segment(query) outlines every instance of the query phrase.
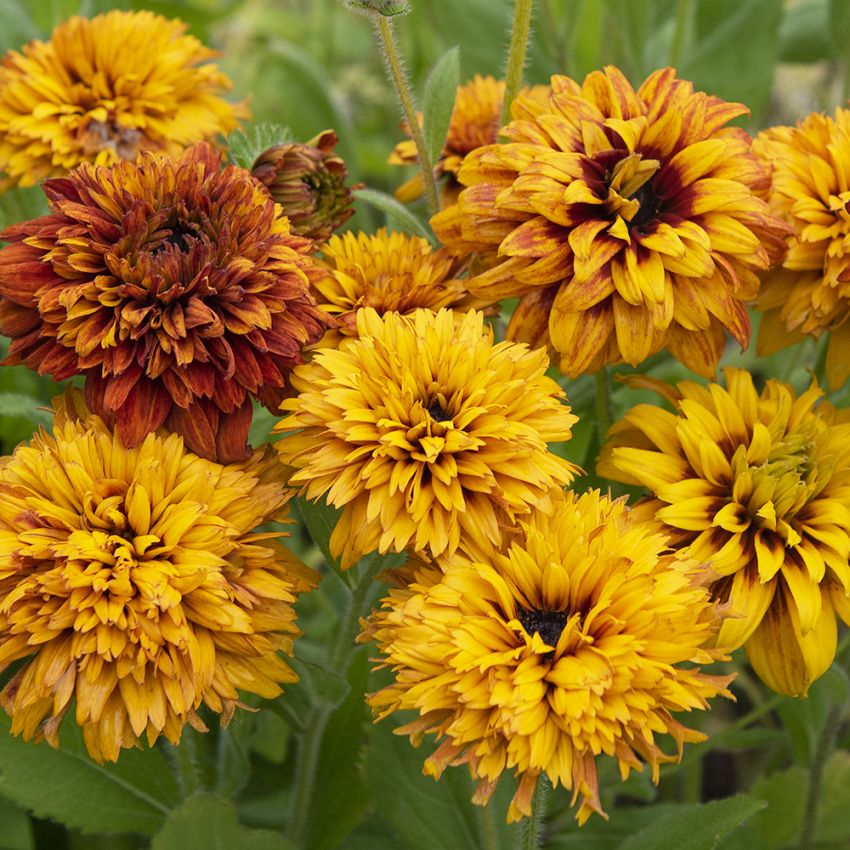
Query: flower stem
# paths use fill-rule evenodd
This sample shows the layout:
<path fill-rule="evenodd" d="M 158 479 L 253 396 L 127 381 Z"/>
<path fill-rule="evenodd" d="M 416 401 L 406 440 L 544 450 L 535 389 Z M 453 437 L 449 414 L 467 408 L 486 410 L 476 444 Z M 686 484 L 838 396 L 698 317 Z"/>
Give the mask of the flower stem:
<path fill-rule="evenodd" d="M 526 53 L 530 30 L 530 26 L 533 4 L 533 0 L 515 0 L 515 7 L 510 46 L 505 75 L 506 84 L 501 117 L 501 122 L 503 126 L 510 120 L 510 108 L 521 87 L 526 58 Z"/>
<path fill-rule="evenodd" d="M 676 20 L 670 55 L 670 65 L 676 69 L 681 60 L 689 21 L 691 16 L 691 0 L 678 0 Z"/>
<path fill-rule="evenodd" d="M 814 836 L 821 793 L 824 770 L 834 749 L 844 709 L 844 705 L 833 705 L 827 715 L 817 746 L 809 772 L 809 779 L 803 821 L 800 835 L 799 850 L 810 850 L 814 845 Z"/>
<path fill-rule="evenodd" d="M 542 847 L 543 831 L 549 786 L 547 776 L 541 775 L 538 780 L 532 802 L 532 813 L 526 824 L 526 828 L 521 841 L 521 850 L 538 850 Z"/>
<path fill-rule="evenodd" d="M 382 50 L 390 77 L 393 83 L 417 150 L 418 159 L 423 177 L 426 201 L 429 213 L 433 215 L 440 209 L 433 169 L 425 142 L 423 130 L 417 114 L 407 74 L 399 52 L 392 19 L 376 13 L 374 19 L 377 41 Z"/>
<path fill-rule="evenodd" d="M 606 435 L 611 423 L 611 415 L 610 382 L 607 367 L 603 366 L 596 374 L 596 415 L 600 438 L 600 446 L 604 445 Z"/>

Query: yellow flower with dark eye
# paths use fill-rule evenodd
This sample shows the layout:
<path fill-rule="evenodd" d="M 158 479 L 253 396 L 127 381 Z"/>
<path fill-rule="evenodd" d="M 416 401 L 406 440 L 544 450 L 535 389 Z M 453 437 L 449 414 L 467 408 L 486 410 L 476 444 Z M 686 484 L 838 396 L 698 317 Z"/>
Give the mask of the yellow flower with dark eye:
<path fill-rule="evenodd" d="M 392 668 L 396 681 L 367 698 L 377 720 L 399 710 L 415 710 L 420 716 L 396 731 L 419 743 L 425 734 L 434 734 L 441 744 L 425 761 L 425 772 L 438 778 L 448 765 L 467 764 L 477 784 L 473 802 L 486 805 L 504 771 L 513 771 L 520 781 L 507 818 L 513 821 L 531 813 L 531 798 L 541 775 L 572 790 L 580 824 L 594 811 L 602 814 L 597 777 L 597 757 L 603 754 L 617 760 L 623 779 L 645 759 L 657 783 L 660 764 L 678 759 L 685 741 L 702 741 L 705 736 L 682 725 L 672 713 L 707 708 L 707 699 L 727 692 L 730 677 L 709 676 L 692 665 L 712 662 L 721 653 L 704 647 L 719 626 L 699 563 L 669 553 L 666 538 L 652 526 L 636 521 L 621 499 L 614 502 L 594 491 L 579 497 L 571 493 L 560 499 L 550 517 L 536 511 L 520 522 L 520 530 L 509 545 L 480 562 L 456 555 L 439 567 L 420 563 L 365 622 L 361 641 L 375 640 L 381 653 L 381 665 Z M 656 739 L 669 733 L 675 741 L 679 756 L 665 755 Z"/>
<path fill-rule="evenodd" d="M 521 95 L 511 108 L 514 119 L 503 131 L 511 142 L 480 147 L 466 157 L 457 177 L 465 187 L 456 203 L 431 219 L 439 239 L 459 253 L 482 252 L 489 268 L 468 280 L 469 291 L 481 298 L 521 297 L 508 328 L 508 336 L 533 346 L 548 345 L 558 357 L 561 370 L 572 377 L 621 361 L 636 365 L 664 347 L 699 374 L 712 375 L 724 346 L 726 329 L 745 348 L 749 341 L 750 323 L 745 305 L 758 293 L 758 273 L 770 267 L 782 253 L 787 226 L 771 215 L 761 196 L 768 188 L 768 172 L 751 151 L 751 140 L 743 130 L 724 126 L 747 109 L 696 91 L 670 69 L 654 72 L 636 92 L 616 68 L 590 74 L 581 86 L 566 76 L 552 76 L 549 99 Z"/>
<path fill-rule="evenodd" d="M 151 745 L 161 734 L 176 744 L 186 723 L 205 729 L 196 711 L 203 704 L 227 721 L 239 703 L 239 690 L 271 699 L 281 692 L 280 684 L 298 680 L 277 651 L 292 654 L 293 637 L 298 636 L 293 605 L 299 593 L 313 586 L 317 577 L 278 542 L 281 532 L 256 533 L 257 526 L 285 519 L 289 491 L 281 484 L 279 463 L 271 452 L 257 452 L 244 463 L 223 466 L 186 451 L 180 436 L 150 436 L 130 450 L 96 417 L 86 416 L 80 396 L 72 392 L 60 401 L 53 436 L 41 433 L 0 463 L 0 669 L 24 661 L 0 693 L 0 703 L 12 717 L 12 732 L 58 745 L 59 728 L 72 703 L 90 755 L 98 761 L 116 760 L 122 747 L 136 746 L 144 736 Z"/>
<path fill-rule="evenodd" d="M 640 512 L 658 519 L 677 547 L 687 546 L 691 556 L 705 563 L 716 578 L 712 586 L 713 594 L 729 607 L 718 637 L 718 644 L 731 650 L 743 645 L 756 672 L 774 690 L 791 695 L 805 694 L 811 683 L 830 667 L 837 647 L 836 613 L 850 625 L 850 422 L 827 403 L 817 404 L 822 393 L 816 384 L 797 398 L 791 387 L 771 379 L 759 395 L 748 372 L 727 369 L 727 387 L 680 382 L 675 389 L 662 385 L 662 390 L 675 404 L 675 414 L 647 404 L 638 405 L 613 427 L 598 467 L 600 476 L 647 487 L 653 496 L 641 505 Z"/>
<path fill-rule="evenodd" d="M 496 344 L 480 313 L 472 312 L 458 318 L 450 311 L 417 310 L 408 315 L 390 312 L 382 316 L 369 307 L 357 313 L 357 337 L 344 340 L 338 349 L 319 349 L 311 362 L 293 371 L 290 381 L 300 395 L 283 401 L 283 409 L 291 411 L 274 429 L 287 433 L 276 445 L 284 462 L 296 469 L 288 481 L 314 500 L 325 494 L 329 503 L 343 510 L 329 543 L 347 568 L 361 555 L 375 550 L 400 552 L 409 547 L 435 555 L 456 551 L 463 536 L 484 546 L 499 541 L 502 528 L 538 505 L 548 505 L 551 491 L 571 481 L 576 467 L 548 451 L 548 443 L 569 439 L 576 418 L 561 400 L 565 393 L 545 373 L 548 362 L 545 351 L 507 342 Z"/>
<path fill-rule="evenodd" d="M 185 33 L 186 24 L 147 12 L 112 11 L 89 19 L 75 16 L 57 27 L 48 42 L 34 41 L 6 55 L 0 69 L 0 169 L 12 184 L 31 185 L 45 178 L 66 173 L 82 162 L 111 165 L 120 159 L 133 159 L 143 149 L 176 155 L 191 144 L 232 130 L 247 110 L 224 101 L 220 95 L 230 87 L 230 80 L 208 61 L 216 54 Z"/>
<path fill-rule="evenodd" d="M 768 354 L 799 341 L 808 335 L 818 338 L 824 333 L 829 333 L 826 369 L 829 386 L 838 389 L 850 375 L 850 111 L 838 108 L 834 118 L 819 114 L 810 115 L 795 127 L 774 127 L 760 133 L 754 143 L 754 149 L 773 169 L 770 203 L 773 210 L 793 227 L 793 235 L 788 238 L 788 252 L 781 266 L 764 280 L 757 308 L 763 312 L 758 342 L 759 353 Z"/>
<path fill-rule="evenodd" d="M 408 314 L 418 308 L 437 310 L 443 308 L 462 309 L 473 305 L 464 282 L 456 276 L 460 272 L 458 260 L 445 248 L 434 252 L 426 239 L 399 232 L 391 232 L 381 229 L 374 235 L 348 233 L 332 237 L 322 248 L 322 255 L 330 273 L 313 282 L 320 308 L 337 318 L 337 326 L 326 333 L 321 345 L 337 345 L 342 336 L 357 335 L 356 318 L 359 310 L 369 306 L 381 314 L 391 311 Z"/>

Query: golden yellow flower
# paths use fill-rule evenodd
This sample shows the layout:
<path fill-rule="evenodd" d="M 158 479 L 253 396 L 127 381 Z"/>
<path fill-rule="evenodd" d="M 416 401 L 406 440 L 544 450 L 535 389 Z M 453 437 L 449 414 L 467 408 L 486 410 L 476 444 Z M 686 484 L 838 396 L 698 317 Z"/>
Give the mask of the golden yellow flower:
<path fill-rule="evenodd" d="M 96 761 L 116 760 L 122 747 L 136 746 L 144 735 L 151 745 L 161 734 L 176 744 L 186 723 L 205 729 L 195 710 L 203 703 L 228 721 L 239 701 L 239 690 L 271 698 L 282 692 L 279 683 L 298 680 L 277 651 L 292 653 L 293 638 L 299 634 L 292 605 L 299 593 L 315 585 L 315 575 L 276 540 L 280 533 L 253 533 L 258 525 L 284 519 L 288 492 L 280 482 L 280 468 L 273 452 L 258 452 L 242 464 L 220 465 L 186 451 L 181 437 L 150 435 L 136 448 L 127 449 L 97 416 L 78 417 L 84 408 L 78 395 L 60 401 L 53 437 L 42 432 L 0 464 L 0 669 L 27 658 L 0 694 L 0 702 L 12 717 L 12 732 L 58 744 L 59 728 L 72 702 L 90 754 Z"/>
<path fill-rule="evenodd" d="M 400 552 L 409 547 L 435 555 L 456 551 L 463 535 L 484 545 L 500 540 L 500 528 L 539 504 L 548 504 L 550 491 L 571 481 L 576 467 L 548 451 L 547 443 L 569 439 L 576 418 L 561 400 L 565 394 L 545 373 L 548 362 L 545 351 L 507 342 L 496 344 L 479 311 L 456 318 L 450 310 L 417 310 L 408 316 L 390 312 L 382 316 L 367 307 L 357 312 L 357 338 L 345 339 L 338 349 L 320 349 L 311 362 L 293 371 L 291 381 L 299 396 L 284 401 L 282 408 L 293 412 L 275 426 L 278 433 L 298 429 L 276 443 L 283 460 L 295 468 L 289 484 L 300 487 L 310 500 L 325 495 L 329 503 L 344 509 L 330 540 L 331 549 L 347 568 L 361 555 L 375 550 Z"/>
<path fill-rule="evenodd" d="M 748 110 L 697 91 L 671 69 L 656 71 L 635 91 L 616 68 L 589 74 L 581 86 L 566 76 L 552 76 L 549 98 L 520 96 L 512 107 L 513 120 L 504 131 L 511 143 L 484 146 L 467 155 L 457 177 L 466 188 L 455 204 L 431 219 L 439 239 L 460 253 L 498 254 L 496 263 L 467 282 L 472 294 L 493 300 L 520 295 L 507 335 L 532 346 L 548 345 L 559 357 L 561 371 L 572 377 L 621 361 L 636 365 L 665 346 L 691 369 L 708 377 L 713 374 L 728 331 L 745 348 L 751 327 L 745 304 L 758 294 L 758 273 L 768 268 L 784 250 L 785 224 L 771 215 L 759 195 L 768 189 L 768 172 L 751 151 L 751 139 L 742 129 L 723 126 Z"/>
<path fill-rule="evenodd" d="M 828 404 L 817 404 L 822 393 L 815 383 L 798 398 L 790 386 L 771 379 L 759 395 L 748 372 L 726 369 L 726 388 L 714 383 L 706 387 L 687 381 L 662 390 L 675 402 L 675 414 L 645 403 L 637 406 L 612 428 L 598 468 L 600 476 L 647 487 L 653 494 L 640 511 L 659 520 L 677 547 L 688 546 L 690 555 L 707 564 L 714 576 L 713 594 L 728 605 L 729 615 L 718 634 L 718 644 L 731 650 L 743 645 L 757 674 L 774 690 L 790 695 L 805 694 L 810 684 L 830 667 L 836 650 L 836 614 L 850 624 L 850 424 Z"/>
<path fill-rule="evenodd" d="M 110 166 L 120 159 L 133 159 L 141 150 L 160 151 L 175 155 L 191 144 L 231 130 L 247 110 L 224 101 L 220 94 L 230 88 L 230 80 L 208 61 L 216 54 L 185 33 L 186 24 L 147 12 L 112 11 L 89 19 L 75 16 L 57 27 L 48 42 L 34 41 L 6 55 L 0 69 L 0 169 L 11 183 L 30 186 L 43 178 L 65 174 L 83 161 Z"/>
<path fill-rule="evenodd" d="M 352 233 L 332 237 L 322 248 L 323 256 L 330 273 L 314 282 L 320 308 L 337 318 L 337 326 L 326 333 L 321 345 L 337 345 L 342 336 L 357 335 L 356 320 L 358 310 L 370 306 L 380 314 L 390 311 L 408 313 L 418 308 L 440 309 L 445 307 L 459 309 L 472 304 L 463 281 L 454 276 L 459 272 L 457 259 L 445 249 L 433 251 L 427 240 L 399 232 L 389 232 L 381 228 L 376 234 Z"/>
<path fill-rule="evenodd" d="M 638 755 L 650 764 L 656 782 L 660 764 L 680 758 L 684 741 L 701 741 L 705 736 L 678 723 L 672 712 L 707 708 L 707 698 L 726 694 L 730 678 L 710 677 L 691 665 L 712 662 L 721 653 L 703 647 L 717 630 L 717 619 L 698 563 L 668 553 L 666 538 L 652 526 L 636 521 L 621 499 L 614 502 L 596 492 L 562 497 L 551 517 L 536 511 L 520 522 L 520 532 L 506 548 L 479 562 L 457 555 L 440 567 L 419 564 L 409 582 L 393 590 L 366 622 L 361 640 L 375 640 L 396 681 L 367 698 L 378 720 L 397 710 L 415 710 L 420 716 L 399 730 L 418 744 L 427 732 L 443 742 L 425 762 L 425 772 L 438 778 L 446 766 L 465 763 L 478 783 L 473 802 L 486 805 L 503 771 L 513 770 L 520 781 L 507 818 L 512 821 L 529 814 L 532 795 L 541 774 L 573 791 L 573 801 L 581 800 L 576 818 L 583 824 L 593 811 L 603 814 L 599 797 L 596 757 L 603 754 L 617 759 L 624 780 L 632 768 L 643 769 Z M 675 739 L 678 756 L 665 755 L 655 738 L 666 733 Z"/>
<path fill-rule="evenodd" d="M 788 252 L 781 266 L 764 280 L 757 306 L 763 313 L 758 342 L 758 352 L 768 354 L 799 341 L 807 334 L 818 338 L 825 332 L 829 333 L 826 368 L 829 385 L 837 389 L 850 375 L 850 212 L 850 111 L 838 108 L 834 118 L 819 114 L 810 115 L 795 127 L 775 127 L 760 133 L 754 143 L 754 149 L 773 169 L 770 203 L 773 210 L 792 226 L 794 234 L 788 237 Z"/>

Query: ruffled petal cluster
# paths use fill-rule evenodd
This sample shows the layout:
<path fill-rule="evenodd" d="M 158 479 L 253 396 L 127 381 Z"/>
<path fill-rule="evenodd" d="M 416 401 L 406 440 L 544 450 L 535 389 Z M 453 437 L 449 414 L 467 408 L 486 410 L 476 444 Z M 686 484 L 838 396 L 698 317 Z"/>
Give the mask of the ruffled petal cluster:
<path fill-rule="evenodd" d="M 134 159 L 140 151 L 161 151 L 175 156 L 196 141 L 231 131 L 246 109 L 228 103 L 220 96 L 231 87 L 229 79 L 208 61 L 216 54 L 185 33 L 186 25 L 178 20 L 169 20 L 147 11 L 113 11 L 88 19 L 76 16 L 57 26 L 48 42 L 34 41 L 6 55 L 0 69 L 0 169 L 10 182 L 31 186 L 46 177 L 63 175 L 84 161 L 109 166 L 121 159 Z"/>
<path fill-rule="evenodd" d="M 203 730 L 197 711 L 202 704 L 229 720 L 242 691 L 270 698 L 281 693 L 280 685 L 298 678 L 277 652 L 292 654 L 292 639 L 299 634 L 292 605 L 299 593 L 313 586 L 317 577 L 277 541 L 281 532 L 255 533 L 257 526 L 285 519 L 289 492 L 280 482 L 279 465 L 273 453 L 258 451 L 242 464 L 220 465 L 187 451 L 180 436 L 150 435 L 131 449 L 96 416 L 78 417 L 85 406 L 73 395 L 60 402 L 53 435 L 41 433 L 0 462 L 0 669 L 23 662 L 0 693 L 0 703 L 12 717 L 12 732 L 58 744 L 60 724 L 72 705 L 90 755 L 98 761 L 116 760 L 121 749 L 164 736 L 176 744 L 186 723 Z"/>
<path fill-rule="evenodd" d="M 6 364 L 22 363 L 59 381 L 82 373 L 89 407 L 116 429 L 127 447 L 137 446 L 149 433 L 164 425 L 185 437 L 193 452 L 224 462 L 245 458 L 252 396 L 274 408 L 280 403 L 291 367 L 303 361 L 302 348 L 318 340 L 332 320 L 316 307 L 309 286 L 322 272 L 310 254 L 313 243 L 290 232 L 289 222 L 265 190 L 247 171 L 232 165 L 221 169 L 221 155 L 206 143 L 197 143 L 177 159 L 158 154 L 142 154 L 137 162 L 121 161 L 110 169 L 85 163 L 67 177 L 45 182 L 51 214 L 7 228 L 0 236 L 11 243 L 0 251 L 0 332 L 12 338 Z"/>
<path fill-rule="evenodd" d="M 768 354 L 799 341 L 807 335 L 817 337 L 829 332 L 826 368 L 828 383 L 836 390 L 850 377 L 850 202 L 850 111 L 839 108 L 833 117 L 813 113 L 794 127 L 775 127 L 764 131 L 755 138 L 754 149 L 773 169 L 769 205 L 794 229 L 788 240 L 788 252 L 780 267 L 765 279 L 758 301 L 758 309 L 763 312 L 758 342 L 759 353 Z"/>
<path fill-rule="evenodd" d="M 787 385 L 771 379 L 759 394 L 748 372 L 728 368 L 725 386 L 680 382 L 674 390 L 664 385 L 663 391 L 675 403 L 675 413 L 642 403 L 612 428 L 597 471 L 610 479 L 647 487 L 652 495 L 638 510 L 660 522 L 677 547 L 685 547 L 715 575 L 712 592 L 729 610 L 718 636 L 718 644 L 731 650 L 743 645 L 756 672 L 774 690 L 791 695 L 805 694 L 811 683 L 828 669 L 835 655 L 837 637 L 836 614 L 850 624 L 850 421 L 827 403 L 817 404 L 823 393 L 816 384 L 799 396 Z"/>
<path fill-rule="evenodd" d="M 330 273 L 316 280 L 314 287 L 320 307 L 336 319 L 336 327 L 328 331 L 322 341 L 323 346 L 338 345 L 341 337 L 357 335 L 357 313 L 367 306 L 382 315 L 387 312 L 410 313 L 419 308 L 465 310 L 473 304 L 463 280 L 459 279 L 460 263 L 446 248 L 434 252 L 426 239 L 382 228 L 373 235 L 349 232 L 339 236 L 333 236 L 322 248 L 322 257 Z"/>
<path fill-rule="evenodd" d="M 533 346 L 548 345 L 564 373 L 574 377 L 612 363 L 638 364 L 664 347 L 691 369 L 708 377 L 713 374 L 728 332 L 745 348 L 749 341 L 750 323 L 745 305 L 759 293 L 758 273 L 768 269 L 781 256 L 788 227 L 770 213 L 762 197 L 769 185 L 769 172 L 752 152 L 750 138 L 742 129 L 724 126 L 747 109 L 697 91 L 669 68 L 655 72 L 635 91 L 615 67 L 589 75 L 581 85 L 566 76 L 553 76 L 548 98 L 521 95 L 511 108 L 514 119 L 502 132 L 511 142 L 480 147 L 466 157 L 457 177 L 464 186 L 456 205 L 439 212 L 431 222 L 440 240 L 460 253 L 479 252 L 490 267 L 467 281 L 472 294 L 492 300 L 520 296 L 507 336 Z"/>
<path fill-rule="evenodd" d="M 697 562 L 669 553 L 666 537 L 634 519 L 625 505 L 593 491 L 582 496 L 569 495 L 559 500 L 551 517 L 536 511 L 521 523 L 510 544 L 479 561 L 458 554 L 438 566 L 419 564 L 365 621 L 362 640 L 374 640 L 380 649 L 382 666 L 393 668 L 394 682 L 367 697 L 377 720 L 399 710 L 416 711 L 419 717 L 399 729 L 417 743 L 432 733 L 441 744 L 425 761 L 425 772 L 438 778 L 447 765 L 466 764 L 478 784 L 472 802 L 486 805 L 504 771 L 513 771 L 520 779 L 507 819 L 516 820 L 531 813 L 531 798 L 541 775 L 572 790 L 581 824 L 595 811 L 602 814 L 597 777 L 597 756 L 616 758 L 623 778 L 647 761 L 657 782 L 660 764 L 678 759 L 685 741 L 701 741 L 705 736 L 682 725 L 672 714 L 706 708 L 708 698 L 727 693 L 728 678 L 705 675 L 695 665 L 713 661 L 720 653 L 702 648 L 718 629 L 717 615 L 704 584 L 704 572 Z M 675 740 L 677 755 L 665 755 L 658 742 L 666 734 Z"/>
<path fill-rule="evenodd" d="M 329 503 L 344 510 L 330 540 L 331 549 L 349 567 L 364 553 L 414 549 L 436 555 L 456 551 L 463 536 L 485 545 L 499 542 L 502 528 L 537 506 L 546 506 L 551 490 L 571 481 L 576 467 L 549 451 L 548 443 L 569 439 L 576 418 L 561 400 L 565 394 L 545 373 L 548 362 L 545 351 L 510 342 L 496 344 L 479 311 L 457 318 L 449 311 L 416 310 L 410 316 L 364 308 L 357 313 L 357 337 L 344 340 L 338 349 L 319 349 L 311 362 L 294 370 L 291 383 L 300 395 L 284 401 L 283 408 L 292 412 L 274 428 L 285 435 L 276 445 L 284 462 L 296 469 L 289 480 L 312 500 L 324 495 Z"/>

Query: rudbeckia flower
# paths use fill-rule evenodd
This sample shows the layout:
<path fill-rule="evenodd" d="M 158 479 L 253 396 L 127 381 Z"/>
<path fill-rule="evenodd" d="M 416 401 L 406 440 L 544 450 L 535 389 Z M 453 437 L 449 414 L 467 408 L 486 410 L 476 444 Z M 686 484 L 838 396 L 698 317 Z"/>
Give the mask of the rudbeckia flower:
<path fill-rule="evenodd" d="M 197 143 L 176 160 L 160 154 L 142 154 L 137 162 L 121 161 L 111 168 L 83 165 L 67 177 L 45 182 L 51 214 L 7 228 L 0 237 L 13 243 L 0 250 L 0 332 L 12 338 L 6 363 L 22 363 L 59 381 L 83 373 L 88 407 L 116 429 L 127 447 L 134 447 L 163 424 L 183 435 L 194 452 L 224 462 L 245 458 L 252 396 L 275 409 L 280 404 L 289 370 L 302 360 L 302 348 L 318 340 L 332 320 L 314 305 L 309 283 L 322 273 L 311 255 L 312 242 L 291 233 L 289 223 L 263 187 L 245 170 L 232 165 L 221 170 L 221 155 L 206 143 Z"/>
<path fill-rule="evenodd" d="M 329 503 L 343 509 L 329 544 L 347 568 L 361 555 L 375 550 L 400 552 L 409 547 L 435 555 L 456 551 L 463 535 L 483 545 L 500 540 L 501 529 L 537 505 L 548 505 L 551 491 L 569 482 L 577 469 L 548 450 L 548 443 L 569 439 L 576 418 L 562 401 L 565 393 L 545 373 L 548 362 L 545 351 L 509 342 L 496 344 L 479 311 L 456 318 L 450 310 L 417 310 L 408 316 L 390 312 L 382 316 L 369 307 L 357 312 L 357 338 L 345 339 L 338 349 L 318 349 L 311 362 L 293 371 L 292 384 L 299 394 L 282 402 L 289 414 L 274 429 L 287 434 L 276 445 L 284 462 L 296 469 L 288 481 L 313 500 L 325 495 Z"/>
<path fill-rule="evenodd" d="M 763 313 L 758 342 L 759 353 L 768 354 L 799 341 L 808 335 L 818 338 L 825 333 L 829 334 L 826 364 L 827 381 L 834 390 L 844 384 L 850 374 L 850 202 L 850 111 L 838 108 L 834 118 L 818 114 L 810 115 L 795 127 L 776 127 L 759 133 L 753 148 L 773 169 L 770 202 L 772 209 L 793 227 L 793 234 L 788 239 L 788 252 L 781 266 L 764 280 L 757 306 Z"/>
<path fill-rule="evenodd" d="M 258 156 L 252 167 L 252 174 L 267 187 L 274 200 L 280 203 L 294 233 L 321 243 L 325 241 L 354 214 L 352 188 L 345 185 L 348 173 L 344 160 L 333 152 L 339 139 L 333 131 L 327 130 L 305 143 L 285 143 L 272 146 Z"/>
<path fill-rule="evenodd" d="M 186 723 L 204 731 L 197 709 L 203 704 L 227 721 L 239 703 L 239 690 L 271 698 L 281 693 L 280 684 L 298 680 L 278 651 L 292 655 L 292 639 L 299 634 L 292 605 L 300 593 L 315 585 L 315 575 L 278 542 L 279 532 L 255 533 L 260 524 L 285 520 L 289 491 L 279 482 L 279 463 L 270 452 L 257 452 L 242 464 L 220 465 L 187 451 L 180 436 L 148 435 L 140 445 L 129 449 L 98 417 L 86 415 L 81 400 L 72 393 L 59 402 L 53 435 L 41 433 L 0 462 L 0 669 L 23 662 L 0 693 L 0 703 L 12 717 L 12 732 L 58 745 L 60 725 L 72 705 L 90 755 L 97 761 L 116 760 L 122 748 L 136 746 L 143 737 L 152 745 L 161 734 L 176 744 Z"/>
<path fill-rule="evenodd" d="M 759 273 L 769 268 L 782 254 L 787 226 L 771 215 L 761 196 L 768 189 L 769 173 L 752 152 L 750 136 L 725 124 L 748 111 L 742 106 L 696 91 L 669 68 L 655 72 L 635 91 L 615 67 L 590 74 L 581 85 L 564 76 L 553 76 L 548 100 L 520 95 L 512 108 L 513 121 L 502 131 L 511 141 L 482 147 L 467 155 L 457 177 L 465 187 L 456 203 L 431 219 L 439 239 L 459 253 L 480 252 L 489 268 L 468 280 L 469 291 L 481 298 L 521 297 L 508 328 L 508 337 L 535 346 L 549 345 L 565 374 L 574 377 L 612 363 L 638 364 L 664 347 L 699 375 L 712 376 L 729 332 L 745 348 L 750 338 L 750 322 L 745 305 L 758 294 Z"/>
<path fill-rule="evenodd" d="M 321 308 L 337 319 L 337 326 L 326 333 L 321 345 L 337 345 L 342 336 L 357 335 L 356 318 L 359 310 L 369 306 L 381 314 L 388 312 L 410 313 L 418 308 L 440 309 L 445 307 L 457 310 L 473 305 L 464 282 L 456 276 L 461 271 L 456 258 L 446 249 L 434 251 L 426 239 L 399 232 L 388 232 L 383 228 L 373 235 L 348 233 L 332 237 L 322 248 L 322 258 L 330 273 L 316 280 L 314 286 Z"/>
<path fill-rule="evenodd" d="M 520 780 L 507 817 L 509 821 L 531 814 L 531 800 L 541 775 L 572 791 L 580 824 L 594 812 L 604 815 L 598 794 L 597 759 L 601 754 L 617 760 L 623 779 L 647 762 L 657 783 L 660 764 L 680 758 L 684 742 L 704 740 L 705 736 L 680 724 L 673 713 L 708 708 L 707 699 L 727 692 L 730 677 L 710 676 L 694 666 L 712 662 L 721 653 L 703 646 L 714 636 L 719 622 L 698 563 L 668 552 L 666 536 L 635 519 L 623 503 L 593 492 L 563 497 L 550 517 L 536 511 L 520 521 L 520 529 L 508 545 L 479 562 L 457 554 L 440 566 L 416 564 L 408 580 L 395 587 L 365 622 L 361 641 L 375 640 L 381 653 L 380 664 L 393 669 L 394 682 L 367 697 L 377 721 L 398 710 L 417 711 L 418 717 L 397 730 L 417 744 L 432 733 L 441 744 L 425 761 L 425 773 L 438 778 L 448 765 L 466 764 L 478 784 L 472 802 L 486 805 L 504 771 L 512 771 Z M 675 739 L 677 755 L 666 755 L 658 744 L 665 734 Z"/>
<path fill-rule="evenodd" d="M 640 508 L 641 513 L 658 520 L 676 547 L 684 547 L 715 576 L 711 592 L 726 605 L 728 614 L 716 640 L 730 650 L 743 645 L 754 670 L 773 690 L 790 695 L 805 694 L 811 683 L 830 667 L 836 650 L 836 614 L 850 624 L 850 423 L 827 403 L 817 404 L 823 393 L 816 384 L 798 397 L 790 386 L 771 379 L 760 394 L 746 371 L 727 369 L 726 387 L 685 382 L 661 389 L 675 404 L 675 413 L 647 404 L 638 405 L 613 427 L 598 467 L 599 475 L 648 488 L 652 495 Z"/>
<path fill-rule="evenodd" d="M 34 41 L 6 55 L 0 67 L 0 169 L 13 184 L 32 185 L 46 177 L 65 174 L 83 161 L 109 166 L 121 159 L 134 159 L 140 151 L 162 151 L 175 156 L 196 141 L 229 132 L 246 113 L 243 107 L 227 103 L 220 95 L 230 88 L 230 80 L 208 61 L 216 54 L 191 36 L 185 35 L 186 25 L 178 20 L 169 20 L 147 11 L 113 11 L 88 19 L 75 16 L 57 27 L 48 42 Z"/>

